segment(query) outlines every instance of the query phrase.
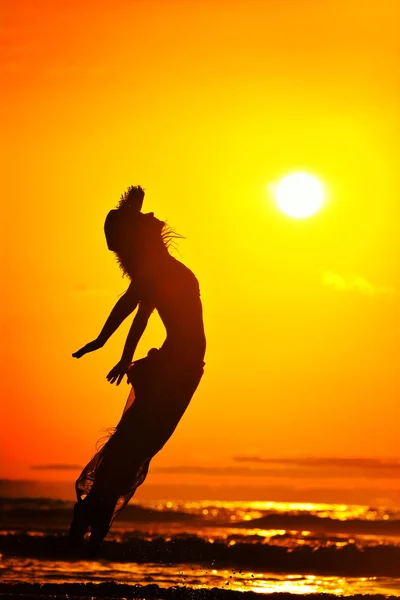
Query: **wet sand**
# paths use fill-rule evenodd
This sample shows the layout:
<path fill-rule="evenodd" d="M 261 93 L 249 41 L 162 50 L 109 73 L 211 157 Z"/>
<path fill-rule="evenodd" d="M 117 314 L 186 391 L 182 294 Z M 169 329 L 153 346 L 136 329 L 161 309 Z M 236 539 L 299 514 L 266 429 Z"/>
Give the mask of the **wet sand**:
<path fill-rule="evenodd" d="M 195 589 L 183 586 L 164 588 L 154 584 L 142 586 L 137 584 L 133 586 L 108 582 L 109 583 L 94 584 L 90 583 L 84 584 L 30 584 L 26 583 L 16 584 L 0 584 L 0 599 L 43 600 L 86 600 L 128 598 L 134 598 L 144 600 L 260 600 L 260 596 L 270 600 L 301 600 L 306 598 L 310 600 L 338 600 L 338 596 L 327 594 L 296 595 L 287 593 L 277 593 L 267 594 L 252 592 L 240 592 L 215 588 L 211 589 Z M 384 600 L 388 598 L 397 598 L 393 596 L 372 595 L 345 596 L 346 600 L 352 599 L 363 600 Z"/>

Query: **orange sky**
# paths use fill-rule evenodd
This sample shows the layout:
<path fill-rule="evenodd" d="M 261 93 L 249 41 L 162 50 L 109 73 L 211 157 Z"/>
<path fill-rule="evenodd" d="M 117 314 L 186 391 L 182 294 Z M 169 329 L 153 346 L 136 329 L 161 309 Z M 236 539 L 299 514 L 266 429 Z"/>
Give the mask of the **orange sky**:
<path fill-rule="evenodd" d="M 205 377 L 173 439 L 154 461 L 148 484 L 218 481 L 218 485 L 257 486 L 293 478 L 289 471 L 251 476 L 198 473 L 199 465 L 215 469 L 238 464 L 233 457 L 400 457 L 398 436 L 400 372 L 398 364 L 400 268 L 399 203 L 400 76 L 399 65 L 400 6 L 397 0 L 206 0 L 22 1 L 4 3 L 6 52 L 3 61 L 4 146 L 2 160 L 2 339 L 2 438 L 0 478 L 38 479 L 31 465 L 82 465 L 91 456 L 102 429 L 117 423 L 129 388 L 110 386 L 104 377 L 120 356 L 128 321 L 103 349 L 76 362 L 70 354 L 97 335 L 111 307 L 127 285 L 104 241 L 103 218 L 129 184 L 146 187 L 145 210 L 153 211 L 185 236 L 176 255 L 196 272 L 201 285 L 208 345 Z M 324 209 L 315 217 L 297 222 L 279 213 L 265 186 L 296 169 L 307 170 L 323 180 L 329 195 Z M 138 357 L 163 341 L 163 328 L 154 315 L 138 351 Z M 40 470 L 41 479 L 73 479 L 78 471 Z M 161 471 L 168 467 L 191 466 L 192 473 L 165 476 Z M 383 473 L 376 486 L 386 490 L 397 482 Z M 306 470 L 302 474 L 304 486 L 322 474 Z"/>

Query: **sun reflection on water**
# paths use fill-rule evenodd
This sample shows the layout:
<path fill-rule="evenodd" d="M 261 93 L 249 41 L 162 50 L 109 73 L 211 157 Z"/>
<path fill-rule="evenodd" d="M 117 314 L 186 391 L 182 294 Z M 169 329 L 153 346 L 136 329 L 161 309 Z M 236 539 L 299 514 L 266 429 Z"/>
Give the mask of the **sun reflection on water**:
<path fill-rule="evenodd" d="M 399 512 L 384 506 L 373 508 L 368 506 L 340 504 L 258 501 L 197 501 L 183 502 L 161 501 L 150 507 L 162 511 L 183 511 L 211 519 L 228 517 L 231 521 L 242 520 L 247 521 L 259 518 L 269 513 L 282 514 L 297 514 L 306 513 L 323 518 L 329 518 L 342 521 L 354 519 L 359 519 L 371 521 L 397 519 L 399 518 Z"/>
<path fill-rule="evenodd" d="M 365 594 L 385 594 L 400 595 L 400 579 L 388 579 L 376 577 L 365 577 L 357 578 L 334 576 L 264 573 L 232 569 L 200 568 L 194 565 L 169 565 L 154 563 L 141 564 L 100 560 L 74 561 L 54 561 L 35 559 L 17 559 L 4 557 L 0 567 L 0 574 L 2 581 L 10 583 L 24 581 L 26 572 L 30 572 L 29 583 L 42 583 L 44 580 L 49 583 L 100 583 L 114 580 L 131 585 L 152 583 L 162 587 L 185 586 L 196 589 L 205 588 L 215 588 L 264 593 L 284 592 L 294 594 L 328 593 L 338 595 Z"/>

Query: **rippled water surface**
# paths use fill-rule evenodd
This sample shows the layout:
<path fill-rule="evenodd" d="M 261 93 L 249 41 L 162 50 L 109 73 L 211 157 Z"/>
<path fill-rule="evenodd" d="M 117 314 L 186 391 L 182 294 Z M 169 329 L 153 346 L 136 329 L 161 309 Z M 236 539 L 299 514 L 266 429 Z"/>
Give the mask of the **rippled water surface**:
<path fill-rule="evenodd" d="M 105 543 L 102 558 L 94 560 L 88 559 L 83 551 L 75 556 L 66 551 L 66 532 L 71 514 L 72 503 L 42 499 L 2 499 L 0 578 L 2 582 L 62 583 L 115 581 L 119 583 L 138 584 L 154 583 L 164 586 L 186 585 L 195 588 L 212 588 L 301 594 L 326 592 L 341 595 L 376 593 L 400 595 L 400 511 L 396 508 L 337 505 L 273 503 L 269 502 L 162 502 L 147 505 L 136 503 L 126 508 L 121 521 L 116 521 Z"/>

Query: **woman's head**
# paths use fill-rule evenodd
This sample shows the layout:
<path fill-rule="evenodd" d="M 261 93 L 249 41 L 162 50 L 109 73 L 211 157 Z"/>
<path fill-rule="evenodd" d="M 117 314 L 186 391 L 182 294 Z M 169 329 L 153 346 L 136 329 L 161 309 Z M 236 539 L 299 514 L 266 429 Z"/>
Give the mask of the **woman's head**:
<path fill-rule="evenodd" d="M 121 197 L 117 208 L 109 212 L 106 218 L 104 227 L 108 248 L 116 253 L 122 270 L 127 274 L 131 273 L 140 261 L 146 258 L 155 258 L 165 251 L 169 244 L 172 236 L 164 222 L 154 217 L 154 213 L 141 213 L 144 196 L 144 190 L 139 186 L 131 186 Z"/>
<path fill-rule="evenodd" d="M 126 211 L 122 211 L 119 209 L 113 209 L 107 215 L 104 226 L 107 245 L 110 250 L 118 253 L 126 247 L 135 250 L 143 249 L 154 245 L 158 241 L 162 242 L 162 233 L 165 223 L 155 218 L 153 213 L 144 214 L 140 212 Z"/>
<path fill-rule="evenodd" d="M 153 237 L 161 234 L 163 223 L 154 217 L 153 213 L 145 214 L 141 213 L 145 192 L 141 186 L 130 186 L 122 195 L 119 201 L 117 208 L 110 211 L 107 216 L 104 227 L 108 248 L 113 251 L 118 252 L 121 247 L 127 242 L 137 245 L 146 241 L 149 237 Z"/>

